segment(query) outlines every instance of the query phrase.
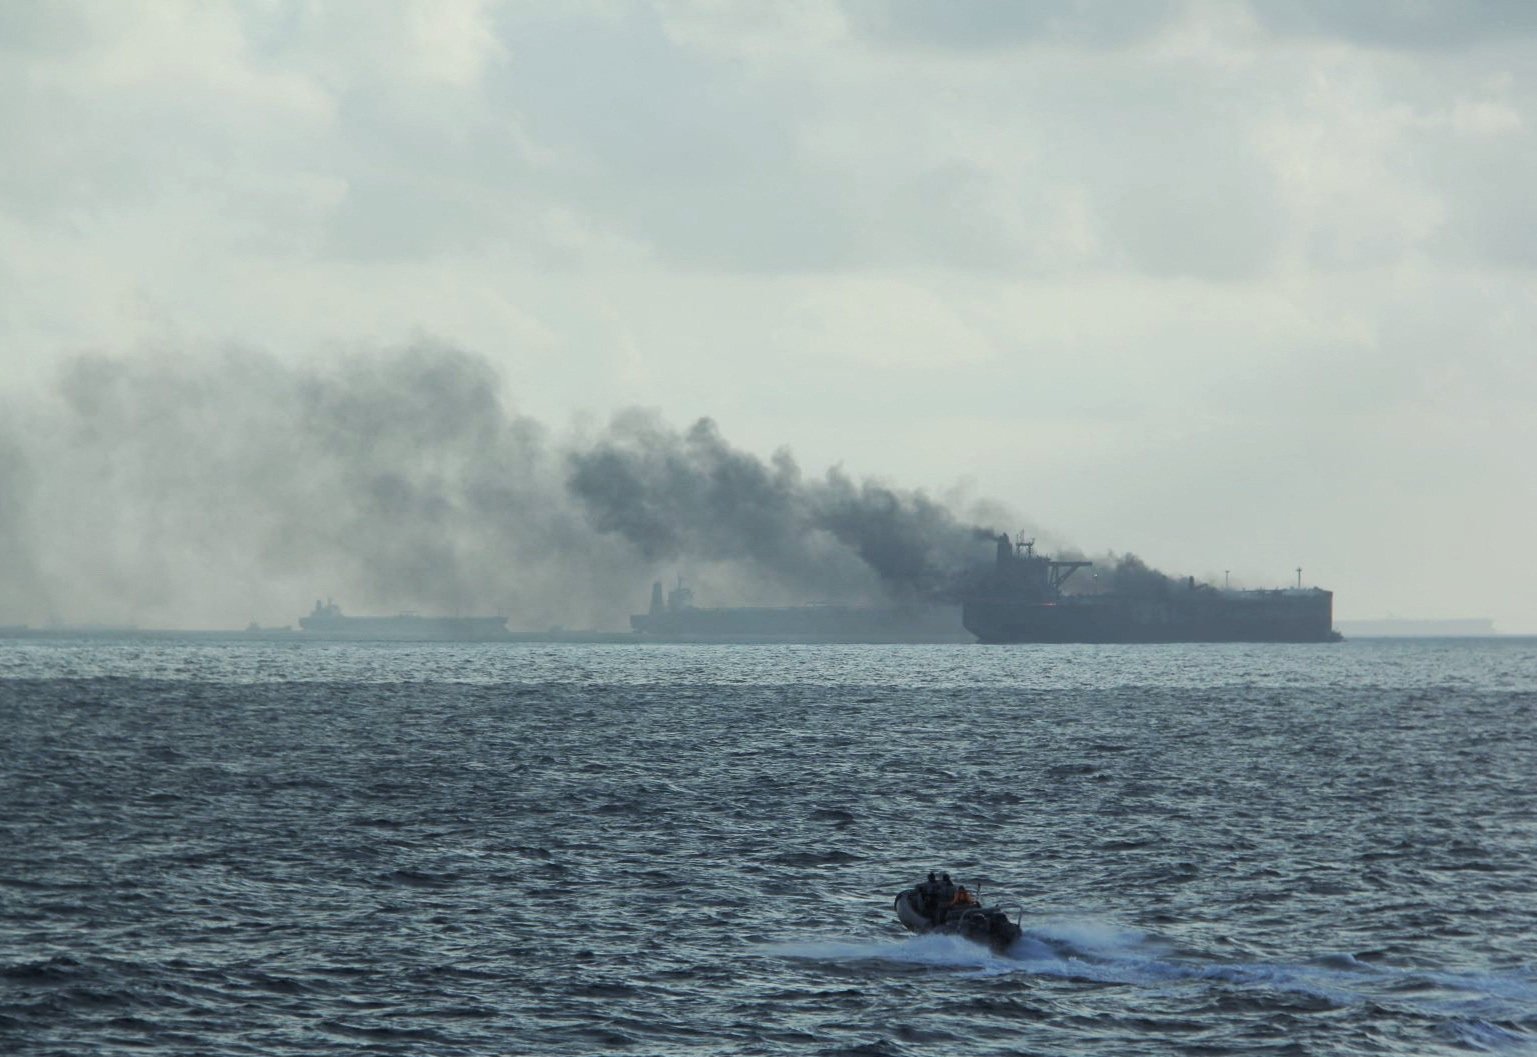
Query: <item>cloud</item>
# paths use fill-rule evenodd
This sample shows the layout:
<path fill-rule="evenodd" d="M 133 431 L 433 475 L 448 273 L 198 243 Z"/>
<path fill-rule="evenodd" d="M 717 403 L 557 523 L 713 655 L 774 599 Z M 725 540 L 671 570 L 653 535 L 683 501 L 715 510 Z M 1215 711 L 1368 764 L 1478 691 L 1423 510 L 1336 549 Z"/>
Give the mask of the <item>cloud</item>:
<path fill-rule="evenodd" d="M 852 5 L 845 19 L 707 22 L 689 8 L 548 9 L 467 4 L 393 8 L 356 32 L 361 9 L 164 7 L 152 19 L 122 20 L 90 7 L 22 18 L 3 107 L 19 164 L 0 175 L 0 209 L 44 238 L 113 237 L 112 223 L 130 213 L 226 256 L 378 263 L 494 255 L 531 269 L 617 267 L 775 275 L 939 266 L 1041 276 L 1077 270 L 1232 278 L 1266 274 L 1287 251 L 1287 232 L 1353 223 L 1365 201 L 1314 222 L 1318 196 L 1289 193 L 1317 171 L 1372 189 L 1365 196 L 1425 213 L 1467 180 L 1431 184 L 1441 153 L 1433 115 L 1443 108 L 1459 136 L 1525 145 L 1527 97 L 1515 86 L 1482 91 L 1453 66 L 1421 73 L 1426 90 L 1455 85 L 1455 104 L 1413 98 L 1405 70 L 1265 50 L 1279 14 L 1250 24 L 1191 5 L 1064 5 Z M 1366 254 L 1419 252 L 1454 245 L 1420 226 L 1410 237 L 1357 237 Z M 985 49 L 961 66 L 947 51 L 1020 40 L 1050 41 L 1050 47 L 1007 57 Z M 1325 260 L 1359 252 L 1328 235 L 1305 247 Z M 938 47 L 909 52 L 895 44 L 932 31 Z M 1498 261 L 1519 260 L 1511 245 L 1480 238 Z M 1496 176 L 1496 198 L 1514 205 L 1518 194 Z M 1377 128 L 1401 130 L 1385 144 Z"/>
<path fill-rule="evenodd" d="M 930 48 L 985 52 L 1035 43 L 1067 43 L 1078 46 L 1117 47 L 1141 40 L 1163 28 L 1179 10 L 1178 4 L 1161 0 L 1135 4 L 1118 3 L 1113 0 L 1074 0 L 1059 4 L 1008 3 L 995 0 L 960 0 L 939 4 L 915 0 L 845 0 L 842 6 L 856 30 L 881 41 Z"/>
<path fill-rule="evenodd" d="M 1527 5 L 1117 4 L 874 4 L 837 4 L 288 4 L 37 5 L 0 11 L 0 115 L 8 150 L 0 175 L 0 350 L 8 386 L 38 382 L 79 351 L 255 346 L 289 369 L 347 348 L 366 358 L 425 333 L 484 354 L 513 385 L 524 413 L 549 423 L 641 404 L 683 423 L 714 415 L 746 453 L 792 441 L 810 480 L 841 461 L 935 491 L 967 475 L 982 494 L 1019 498 L 1087 546 L 1131 547 L 1153 560 L 1189 567 L 1173 527 L 1150 542 L 1124 536 L 1098 486 L 1151 449 L 1188 453 L 1212 442 L 1306 469 L 1318 460 L 1276 430 L 1243 435 L 1244 416 L 1279 417 L 1352 445 L 1352 428 L 1403 432 L 1396 443 L 1365 446 L 1359 471 L 1402 482 L 1434 357 L 1514 389 L 1530 381 L 1513 336 L 1534 329 L 1534 141 L 1533 39 Z M 1531 520 L 1532 503 L 1493 469 L 1527 440 L 1496 391 L 1458 379 L 1469 409 L 1490 409 L 1466 474 L 1502 506 L 1501 525 Z M 1137 523 L 1173 526 L 1188 505 L 1172 502 Z"/>
<path fill-rule="evenodd" d="M 1537 8 L 1523 0 L 1464 0 L 1454 3 L 1443 0 L 1381 4 L 1332 3 L 1327 0 L 1250 0 L 1249 6 L 1264 25 L 1277 32 L 1336 39 L 1364 46 L 1430 51 L 1457 48 L 1537 34 Z"/>

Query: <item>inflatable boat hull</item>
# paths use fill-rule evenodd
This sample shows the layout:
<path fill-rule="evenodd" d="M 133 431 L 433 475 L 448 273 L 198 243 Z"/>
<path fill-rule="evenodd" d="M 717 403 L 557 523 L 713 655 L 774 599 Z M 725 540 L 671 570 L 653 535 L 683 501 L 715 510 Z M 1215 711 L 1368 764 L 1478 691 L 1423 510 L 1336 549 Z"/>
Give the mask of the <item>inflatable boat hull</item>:
<path fill-rule="evenodd" d="M 918 887 L 900 892 L 894 899 L 894 908 L 900 922 L 910 931 L 920 934 L 936 933 L 954 935 L 1001 951 L 1011 946 L 1023 934 L 1020 927 L 1002 908 L 977 906 L 936 908 L 928 912 L 924 894 Z"/>

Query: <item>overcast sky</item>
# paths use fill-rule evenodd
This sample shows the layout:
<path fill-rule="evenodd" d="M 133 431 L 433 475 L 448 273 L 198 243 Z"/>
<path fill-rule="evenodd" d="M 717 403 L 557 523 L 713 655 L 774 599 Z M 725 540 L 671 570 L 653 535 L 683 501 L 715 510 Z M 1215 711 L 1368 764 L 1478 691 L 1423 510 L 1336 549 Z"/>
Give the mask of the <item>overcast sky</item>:
<path fill-rule="evenodd" d="M 908 488 L 998 501 L 1060 542 L 1136 553 L 1161 568 L 1270 586 L 1303 579 L 1335 589 L 1338 618 L 1491 616 L 1503 631 L 1537 631 L 1537 415 L 1537 6 L 1529 0 L 987 3 L 966 0 L 737 3 L 103 3 L 0 4 L 0 363 L 12 407 L 45 399 L 62 364 L 85 351 L 122 359 L 238 347 L 291 364 L 386 350 L 426 338 L 491 361 L 516 411 L 559 432 L 640 405 L 680 428 L 708 414 L 732 444 L 767 457 L 783 445 L 813 474 L 834 464 Z"/>

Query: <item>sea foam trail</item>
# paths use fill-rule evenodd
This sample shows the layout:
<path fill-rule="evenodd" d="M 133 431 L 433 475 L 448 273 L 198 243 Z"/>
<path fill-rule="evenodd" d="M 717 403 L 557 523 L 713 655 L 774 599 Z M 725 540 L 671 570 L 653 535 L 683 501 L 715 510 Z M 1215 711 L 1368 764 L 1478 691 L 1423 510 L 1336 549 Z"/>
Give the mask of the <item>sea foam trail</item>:
<path fill-rule="evenodd" d="M 1013 974 L 1152 988 L 1197 985 L 1300 995 L 1340 1008 L 1368 1003 L 1446 1022 L 1442 1033 L 1489 1048 L 1530 1047 L 1537 1053 L 1537 970 L 1530 967 L 1510 972 L 1468 973 L 1417 970 L 1363 962 L 1348 955 L 1322 955 L 1312 961 L 1297 964 L 1225 961 L 1193 952 L 1179 953 L 1169 944 L 1142 932 L 1091 919 L 1067 919 L 1031 925 L 1014 945 L 1000 953 L 953 936 L 933 935 L 875 940 L 807 940 L 773 945 L 767 949 L 784 957 L 815 961 L 861 962 L 872 961 L 963 970 L 986 977 Z"/>
<path fill-rule="evenodd" d="M 848 962 L 877 961 L 942 968 L 1005 971 L 1018 967 L 1007 955 L 997 954 L 985 947 L 953 936 L 930 935 L 919 937 L 865 941 L 853 940 L 804 940 L 765 945 L 762 950 L 766 953 L 802 960 Z"/>

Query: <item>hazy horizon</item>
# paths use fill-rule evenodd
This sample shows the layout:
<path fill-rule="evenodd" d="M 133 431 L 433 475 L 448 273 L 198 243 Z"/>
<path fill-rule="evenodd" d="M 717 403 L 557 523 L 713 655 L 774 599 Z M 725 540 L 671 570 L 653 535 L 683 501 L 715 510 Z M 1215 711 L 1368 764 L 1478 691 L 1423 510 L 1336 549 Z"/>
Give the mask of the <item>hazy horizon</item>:
<path fill-rule="evenodd" d="M 913 598 L 988 546 L 975 530 L 1031 531 L 1047 550 L 1136 555 L 1170 574 L 1258 587 L 1312 584 L 1333 590 L 1338 620 L 1488 618 L 1502 633 L 1537 633 L 1537 564 L 1527 551 L 1537 486 L 1527 460 L 1537 438 L 1537 205 L 1528 188 L 1537 157 L 1537 6 L 1497 1 L 1370 7 L 1272 2 L 1025 5 L 852 0 L 788 5 L 580 3 L 14 5 L 0 10 L 0 521 L 0 621 L 198 627 L 291 624 L 319 597 L 355 612 L 503 612 L 516 627 L 622 627 L 656 580 L 682 573 L 719 604 Z"/>

